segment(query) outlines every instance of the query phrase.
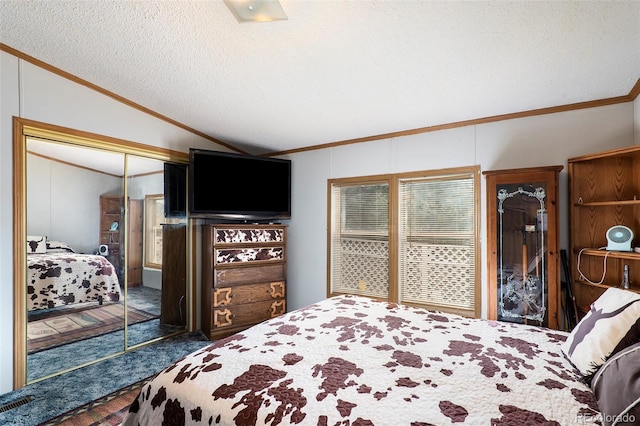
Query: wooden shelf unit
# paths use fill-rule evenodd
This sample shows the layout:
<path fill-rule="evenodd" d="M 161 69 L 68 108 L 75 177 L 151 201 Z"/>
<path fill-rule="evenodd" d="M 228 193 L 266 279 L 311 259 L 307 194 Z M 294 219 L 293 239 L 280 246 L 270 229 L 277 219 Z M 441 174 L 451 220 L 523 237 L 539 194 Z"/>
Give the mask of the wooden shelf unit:
<path fill-rule="evenodd" d="M 213 340 L 228 336 L 261 322 L 280 315 L 286 312 L 286 227 L 282 225 L 217 225 L 202 225 L 202 329 L 206 336 Z"/>
<path fill-rule="evenodd" d="M 119 280 L 124 284 L 124 225 L 124 208 L 123 197 L 117 196 L 101 195 L 100 200 L 100 228 L 99 233 L 100 245 L 108 245 L 109 254 L 105 257 L 115 266 Z M 129 214 L 128 259 L 127 284 L 129 287 L 142 285 L 142 223 L 143 200 L 129 200 L 128 205 Z M 118 223 L 117 230 L 110 230 L 114 222 Z"/>
<path fill-rule="evenodd" d="M 640 261 L 640 253 L 632 252 L 623 252 L 609 251 L 598 249 L 590 249 L 586 248 L 582 250 L 582 254 L 585 255 L 592 256 L 609 257 L 613 259 L 626 259 L 634 261 Z"/>
<path fill-rule="evenodd" d="M 121 250 L 122 232 L 124 225 L 122 220 L 124 213 L 123 197 L 119 196 L 110 196 L 102 195 L 100 198 L 100 245 L 107 245 L 109 254 L 105 256 L 114 266 L 119 279 L 123 282 L 123 267 L 124 263 L 123 254 Z M 115 221 L 118 225 L 117 230 L 111 230 L 112 225 Z"/>
<path fill-rule="evenodd" d="M 579 311 L 583 314 L 587 312 L 591 303 L 610 287 L 621 287 L 624 265 L 629 265 L 630 286 L 629 290 L 640 293 L 640 253 L 620 251 L 606 251 L 607 243 L 606 232 L 611 226 L 621 225 L 629 227 L 634 233 L 632 248 L 640 245 L 638 235 L 640 231 L 640 145 L 568 159 L 570 211 L 570 260 L 573 282 L 573 289 Z"/>
<path fill-rule="evenodd" d="M 583 203 L 585 202 L 579 203 L 574 204 L 576 208 L 585 207 L 596 207 L 600 206 L 604 207 L 617 206 L 624 206 L 629 205 L 633 206 L 638 205 L 640 206 L 640 200 L 634 200 L 609 201 L 591 202 Z"/>

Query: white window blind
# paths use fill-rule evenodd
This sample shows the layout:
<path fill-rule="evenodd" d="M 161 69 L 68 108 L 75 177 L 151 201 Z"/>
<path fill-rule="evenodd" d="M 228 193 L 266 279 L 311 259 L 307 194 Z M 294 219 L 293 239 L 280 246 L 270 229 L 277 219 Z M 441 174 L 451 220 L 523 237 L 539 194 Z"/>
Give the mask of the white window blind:
<path fill-rule="evenodd" d="M 356 294 L 471 316 L 479 316 L 479 276 L 477 263 L 479 166 L 443 170 L 329 180 L 329 257 L 328 294 Z"/>
<path fill-rule="evenodd" d="M 389 255 L 388 238 L 389 184 L 377 182 L 368 184 L 350 184 L 332 185 L 331 189 L 330 250 L 330 292 L 356 294 L 368 296 L 386 298 L 388 294 Z"/>
<path fill-rule="evenodd" d="M 399 244 L 399 302 L 428 305 L 430 307 L 474 315 L 476 295 L 475 262 L 476 256 L 475 181 L 473 172 L 456 175 L 448 175 L 403 179 L 398 180 L 399 208 L 398 232 Z"/>

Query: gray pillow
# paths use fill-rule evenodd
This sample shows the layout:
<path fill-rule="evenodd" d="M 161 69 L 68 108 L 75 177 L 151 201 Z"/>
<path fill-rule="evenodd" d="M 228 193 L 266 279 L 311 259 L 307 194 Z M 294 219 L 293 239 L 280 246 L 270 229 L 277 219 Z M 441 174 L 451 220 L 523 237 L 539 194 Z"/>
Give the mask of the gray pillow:
<path fill-rule="evenodd" d="M 594 375 L 591 385 L 592 390 L 596 396 L 602 416 L 602 424 L 606 426 L 635 425 L 640 424 L 640 343 L 636 343 L 619 352 L 607 360 Z"/>

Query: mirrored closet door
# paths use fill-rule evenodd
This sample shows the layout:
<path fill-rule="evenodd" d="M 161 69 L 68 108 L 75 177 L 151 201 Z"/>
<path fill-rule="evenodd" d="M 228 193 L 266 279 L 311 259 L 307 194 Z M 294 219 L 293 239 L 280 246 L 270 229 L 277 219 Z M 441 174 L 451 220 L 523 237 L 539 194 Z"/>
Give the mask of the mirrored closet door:
<path fill-rule="evenodd" d="M 25 329 L 25 383 L 29 383 L 121 353 L 130 348 L 185 331 L 188 327 L 187 272 L 187 219 L 184 211 L 165 210 L 165 168 L 180 166 L 184 176 L 177 181 L 186 184 L 185 158 L 162 155 L 139 155 L 105 145 L 26 136 L 24 140 L 24 231 L 26 235 L 23 289 L 15 282 L 16 292 L 23 291 L 25 325 L 16 324 L 16 330 Z M 177 193 L 187 194 L 183 187 Z"/>
<path fill-rule="evenodd" d="M 127 346 L 132 346 L 152 340 L 184 330 L 186 323 L 186 220 L 184 212 L 171 214 L 166 211 L 164 191 L 165 181 L 165 162 L 159 160 L 130 155 L 127 162 L 128 218 L 127 245 L 128 249 L 127 264 Z M 182 230 L 177 236 L 170 229 Z M 151 314 L 155 317 L 149 321 L 147 314 Z"/>
<path fill-rule="evenodd" d="M 124 155 L 119 153 L 101 152 L 91 148 L 79 147 L 32 139 L 28 139 L 26 160 L 27 182 L 26 194 L 27 262 L 27 376 L 30 381 L 123 351 L 124 309 L 124 295 L 121 288 L 122 278 L 120 271 L 124 253 L 119 250 L 120 232 L 115 225 L 120 222 L 121 203 L 112 204 L 107 212 L 101 212 L 101 194 L 107 194 L 115 200 L 121 200 L 124 193 Z M 104 165 L 101 169 L 79 166 L 61 158 L 94 158 L 100 155 Z M 114 229 L 103 232 L 102 227 L 103 218 L 107 218 Z M 111 249 L 98 254 L 101 244 Z"/>

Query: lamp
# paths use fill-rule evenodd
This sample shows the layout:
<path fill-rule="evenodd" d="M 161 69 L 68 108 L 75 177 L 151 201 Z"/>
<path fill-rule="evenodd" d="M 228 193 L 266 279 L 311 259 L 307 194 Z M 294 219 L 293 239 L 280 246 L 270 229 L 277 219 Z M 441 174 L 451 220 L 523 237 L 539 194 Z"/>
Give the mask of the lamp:
<path fill-rule="evenodd" d="M 239 22 L 266 22 L 278 20 L 286 20 L 288 19 L 283 9 L 278 0 L 224 0 L 224 2 Z"/>

